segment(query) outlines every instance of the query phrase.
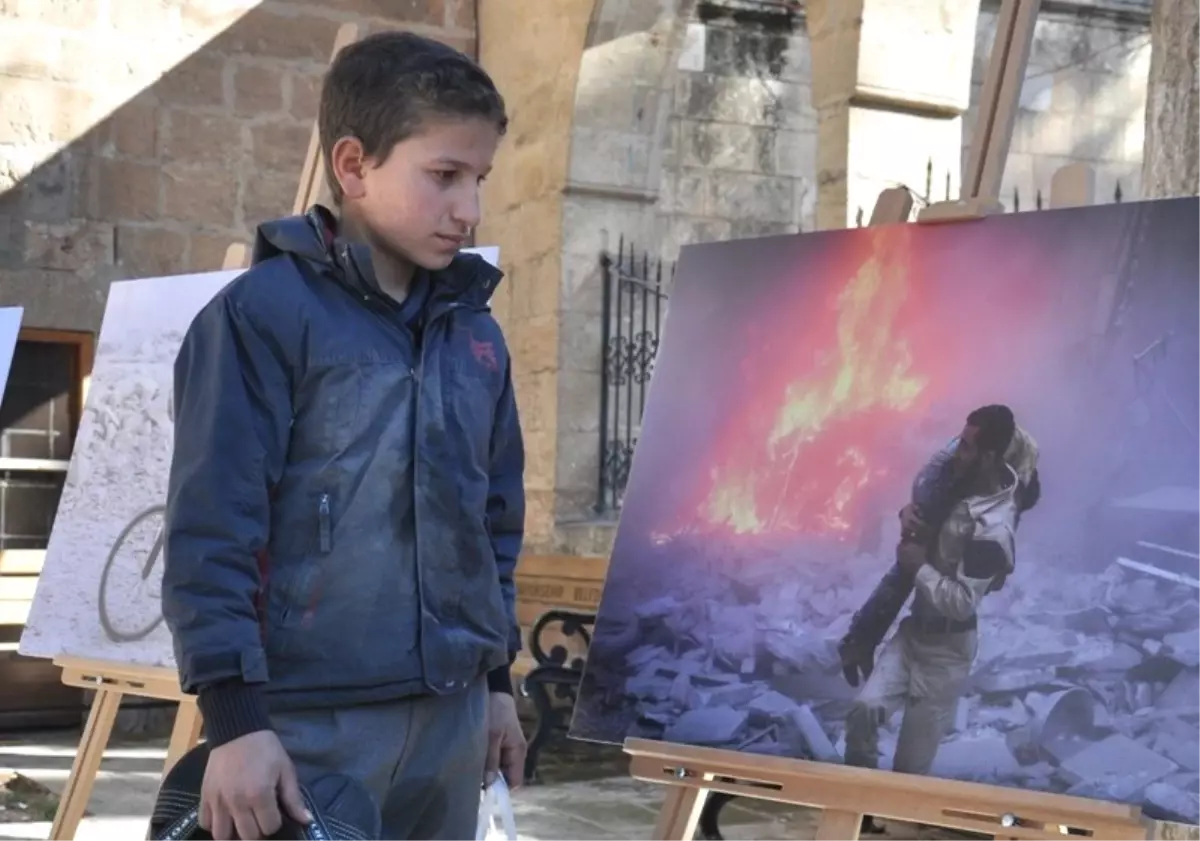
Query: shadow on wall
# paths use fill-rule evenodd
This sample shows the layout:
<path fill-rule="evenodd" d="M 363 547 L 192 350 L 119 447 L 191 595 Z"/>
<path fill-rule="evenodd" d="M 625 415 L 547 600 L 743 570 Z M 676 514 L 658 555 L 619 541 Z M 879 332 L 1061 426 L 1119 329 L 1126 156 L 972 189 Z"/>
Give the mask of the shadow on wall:
<path fill-rule="evenodd" d="M 28 6 L 20 17 L 0 17 L 0 39 L 15 45 L 0 65 L 0 98 L 5 102 L 0 127 L 0 306 L 24 305 L 27 326 L 98 330 L 108 285 L 114 279 L 217 270 L 231 241 L 248 241 L 258 221 L 290 211 L 316 111 L 320 84 L 338 26 L 356 21 L 369 30 L 399 26 L 436 37 L 474 55 L 475 16 L 469 0 L 337 0 L 329 3 L 265 0 L 233 19 L 202 0 L 150 5 L 136 0 L 113 0 L 108 11 L 83 0 L 66 8 Z"/>

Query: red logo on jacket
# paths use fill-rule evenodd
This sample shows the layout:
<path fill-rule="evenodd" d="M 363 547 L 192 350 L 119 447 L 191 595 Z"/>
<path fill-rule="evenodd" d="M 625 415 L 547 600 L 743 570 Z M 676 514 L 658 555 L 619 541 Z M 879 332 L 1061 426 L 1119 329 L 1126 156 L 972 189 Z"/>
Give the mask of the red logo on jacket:
<path fill-rule="evenodd" d="M 470 337 L 470 347 L 475 360 L 490 371 L 495 372 L 499 370 L 499 365 L 497 360 L 493 343 L 489 341 L 477 341 L 474 337 Z"/>

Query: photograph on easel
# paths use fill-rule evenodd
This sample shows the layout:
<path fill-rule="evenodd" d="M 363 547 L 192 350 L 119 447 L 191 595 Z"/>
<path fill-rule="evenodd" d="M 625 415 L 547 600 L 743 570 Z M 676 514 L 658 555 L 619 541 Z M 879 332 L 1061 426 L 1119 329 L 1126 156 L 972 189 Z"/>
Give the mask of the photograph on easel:
<path fill-rule="evenodd" d="M 682 253 L 571 731 L 574 738 L 613 743 L 636 737 L 883 769 L 1141 805 L 1146 816 L 1197 823 L 1200 590 L 1200 341 L 1196 198 L 1001 215 L 959 224 L 912 224 L 688 246 Z"/>
<path fill-rule="evenodd" d="M 231 271 L 116 282 L 111 285 L 98 341 L 92 375 L 62 496 L 48 544 L 43 569 L 20 644 L 22 655 L 51 658 L 64 654 L 135 665 L 175 668 L 170 636 L 162 621 L 161 596 L 163 527 L 168 473 L 173 449 L 173 363 L 186 331 L 199 310 L 242 271 Z"/>

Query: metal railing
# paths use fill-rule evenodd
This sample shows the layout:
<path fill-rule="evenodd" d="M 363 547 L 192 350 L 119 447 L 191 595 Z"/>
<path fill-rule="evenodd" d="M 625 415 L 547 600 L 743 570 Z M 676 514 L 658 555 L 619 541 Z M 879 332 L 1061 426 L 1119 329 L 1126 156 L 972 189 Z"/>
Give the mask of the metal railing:
<path fill-rule="evenodd" d="M 603 270 L 598 490 L 596 512 L 601 515 L 615 513 L 621 506 L 634 449 L 639 435 L 648 386 L 653 372 L 669 285 L 674 275 L 674 263 L 668 265 L 644 251 L 639 255 L 622 237 L 615 256 L 605 253 L 600 257 Z"/>

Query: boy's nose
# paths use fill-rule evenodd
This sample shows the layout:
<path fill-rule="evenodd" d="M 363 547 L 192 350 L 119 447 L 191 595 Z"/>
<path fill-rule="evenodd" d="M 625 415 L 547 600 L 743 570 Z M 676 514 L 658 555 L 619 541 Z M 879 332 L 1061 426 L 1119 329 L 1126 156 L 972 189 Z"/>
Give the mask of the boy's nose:
<path fill-rule="evenodd" d="M 452 216 L 456 222 L 470 229 L 477 227 L 481 220 L 481 203 L 478 189 L 473 189 L 470 194 L 455 204 Z"/>

